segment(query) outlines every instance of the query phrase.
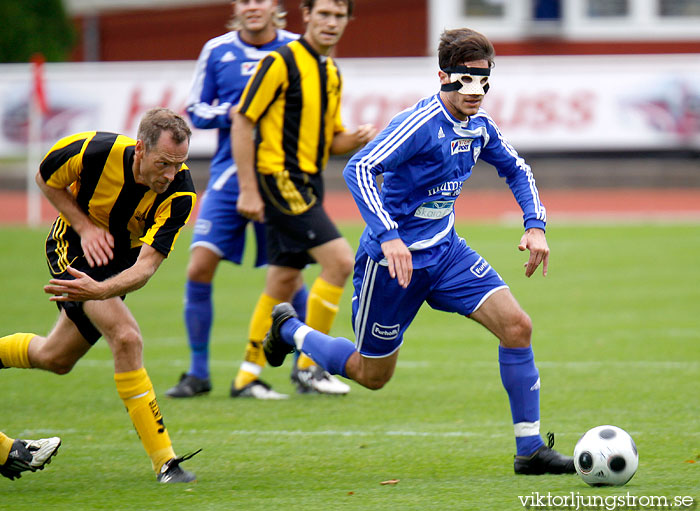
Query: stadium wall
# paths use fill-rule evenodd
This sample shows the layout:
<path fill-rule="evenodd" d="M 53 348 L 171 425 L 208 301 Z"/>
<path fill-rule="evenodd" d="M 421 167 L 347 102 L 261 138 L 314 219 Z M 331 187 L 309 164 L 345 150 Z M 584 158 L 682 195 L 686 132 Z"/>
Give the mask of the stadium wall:
<path fill-rule="evenodd" d="M 90 14 L 81 13 L 73 16 L 79 40 L 72 54 L 72 61 L 98 60 L 105 61 L 182 60 L 196 59 L 204 42 L 225 32 L 225 26 L 231 15 L 230 2 L 220 2 L 207 5 L 178 7 L 110 10 L 106 9 Z M 429 54 L 426 0 L 357 0 L 356 5 L 356 14 L 335 50 L 336 57 L 383 57 L 424 56 Z M 288 16 L 288 29 L 298 33 L 303 32 L 303 23 L 297 1 L 287 2 Z"/>

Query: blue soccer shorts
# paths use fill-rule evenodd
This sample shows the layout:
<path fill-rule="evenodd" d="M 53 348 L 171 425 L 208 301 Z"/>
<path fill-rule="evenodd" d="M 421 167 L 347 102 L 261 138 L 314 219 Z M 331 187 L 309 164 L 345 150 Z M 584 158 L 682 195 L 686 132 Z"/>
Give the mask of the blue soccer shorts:
<path fill-rule="evenodd" d="M 238 213 L 236 207 L 238 192 L 237 180 L 232 176 L 223 183 L 210 184 L 202 198 L 190 248 L 202 246 L 217 254 L 223 259 L 241 265 L 245 246 L 247 225 L 251 221 Z M 267 260 L 264 224 L 252 221 L 256 240 L 257 252 L 255 266 L 260 266 L 266 264 Z"/>
<path fill-rule="evenodd" d="M 409 286 L 405 289 L 398 285 L 397 278 L 391 278 L 387 267 L 371 259 L 361 247 L 358 251 L 353 279 L 354 293 L 352 301 L 353 323 L 357 348 L 362 355 L 371 358 L 381 358 L 393 354 L 402 344 L 405 331 L 413 320 L 422 304 L 426 302 L 434 309 L 468 315 L 476 311 L 491 294 L 508 286 L 484 258 L 468 246 L 463 239 L 455 237 L 456 241 L 452 243 L 438 263 L 429 267 L 414 269 Z"/>

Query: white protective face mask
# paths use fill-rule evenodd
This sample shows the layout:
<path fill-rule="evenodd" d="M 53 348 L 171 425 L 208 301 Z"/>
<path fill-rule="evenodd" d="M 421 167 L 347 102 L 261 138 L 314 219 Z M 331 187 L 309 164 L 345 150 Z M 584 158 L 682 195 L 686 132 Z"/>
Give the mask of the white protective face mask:
<path fill-rule="evenodd" d="M 441 90 L 447 92 L 457 90 L 460 94 L 467 95 L 485 95 L 489 88 L 488 79 L 490 75 L 490 68 L 480 68 L 461 66 L 452 67 L 441 70 L 449 75 L 450 83 L 441 85 Z M 482 78 L 487 77 L 485 83 L 482 84 Z"/>

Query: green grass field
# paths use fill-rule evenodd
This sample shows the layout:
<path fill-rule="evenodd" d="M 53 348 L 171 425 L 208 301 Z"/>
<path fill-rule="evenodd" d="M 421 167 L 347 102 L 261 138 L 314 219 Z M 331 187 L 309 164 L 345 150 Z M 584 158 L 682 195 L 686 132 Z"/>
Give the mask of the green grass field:
<path fill-rule="evenodd" d="M 159 485 L 114 387 L 111 355 L 103 340 L 66 376 L 16 369 L 0 370 L 0 429 L 15 437 L 62 436 L 64 445 L 48 469 L 13 481 L 0 479 L 0 509 L 143 510 L 297 510 L 322 509 L 387 510 L 507 510 L 524 508 L 518 496 L 551 495 L 667 497 L 690 496 L 700 502 L 700 226 L 692 224 L 551 227 L 548 237 L 552 251 L 549 277 L 524 278 L 522 266 L 526 256 L 518 252 L 519 226 L 467 224 L 457 230 L 499 271 L 534 322 L 534 349 L 542 380 L 542 432 L 555 431 L 558 449 L 571 455 L 579 435 L 595 425 L 614 424 L 632 433 L 640 451 L 640 466 L 634 478 L 623 488 L 590 488 L 575 476 L 515 477 L 511 466 L 514 447 L 507 397 L 500 383 L 496 339 L 470 320 L 424 308 L 407 333 L 394 379 L 377 393 L 355 386 L 347 397 L 295 395 L 288 380 L 289 360 L 282 369 L 267 368 L 262 375 L 280 391 L 293 393 L 289 401 L 267 402 L 229 399 L 228 391 L 243 354 L 248 319 L 263 283 L 264 272 L 223 264 L 215 282 L 216 317 L 212 345 L 213 390 L 210 396 L 189 400 L 168 400 L 163 395 L 189 363 L 182 319 L 182 294 L 190 231 L 185 231 L 174 253 L 148 285 L 127 298 L 145 337 L 145 363 L 158 394 L 167 426 L 179 455 L 202 447 L 204 451 L 184 465 L 198 474 L 197 485 Z M 41 291 L 48 275 L 43 256 L 44 231 L 0 228 L 2 335 L 18 331 L 48 332 L 56 318 L 56 308 Z M 350 290 L 346 290 L 333 333 L 351 338 Z M 344 225 L 343 231 L 354 246 L 360 232 L 358 226 Z"/>

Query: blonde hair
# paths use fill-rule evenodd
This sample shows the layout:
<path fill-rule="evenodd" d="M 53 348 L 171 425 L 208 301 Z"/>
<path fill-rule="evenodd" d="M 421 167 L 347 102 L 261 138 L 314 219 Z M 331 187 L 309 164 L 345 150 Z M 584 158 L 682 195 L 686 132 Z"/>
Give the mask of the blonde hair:
<path fill-rule="evenodd" d="M 283 29 L 286 27 L 287 21 L 286 19 L 287 13 L 278 2 L 274 15 L 273 13 L 273 25 L 278 29 Z M 229 30 L 240 30 L 243 26 L 240 20 L 234 14 L 228 22 L 225 27 Z M 232 0 L 232 3 L 235 4 L 236 0 Z"/>

